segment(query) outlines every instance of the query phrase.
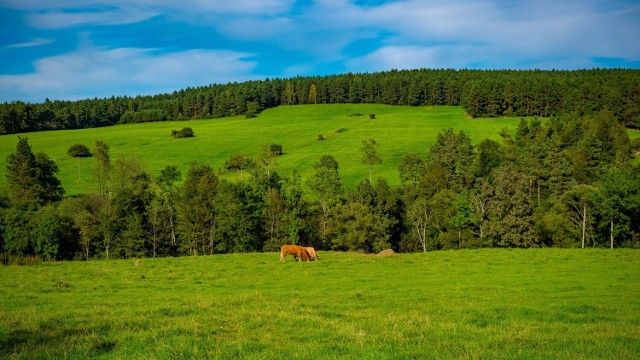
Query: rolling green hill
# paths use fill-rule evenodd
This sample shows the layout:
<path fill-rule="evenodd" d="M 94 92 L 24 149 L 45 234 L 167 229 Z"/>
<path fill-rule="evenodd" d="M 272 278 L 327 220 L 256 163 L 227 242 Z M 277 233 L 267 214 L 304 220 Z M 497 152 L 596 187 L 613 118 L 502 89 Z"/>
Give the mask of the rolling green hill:
<path fill-rule="evenodd" d="M 313 171 L 313 165 L 323 154 L 331 154 L 339 161 L 341 177 L 347 186 L 353 186 L 368 175 L 368 167 L 360 163 L 360 149 L 362 139 L 373 138 L 380 144 L 379 151 L 384 163 L 374 168 L 374 177 L 385 177 L 391 185 L 400 183 L 397 168 L 403 154 L 414 152 L 424 157 L 439 131 L 449 127 L 464 130 L 475 143 L 487 137 L 498 139 L 501 128 L 516 129 L 519 118 L 469 119 L 461 107 L 418 107 L 360 104 L 342 104 L 338 105 L 312 105 L 282 106 L 264 111 L 257 118 L 247 119 L 243 117 L 124 125 L 90 129 L 52 131 L 21 134 L 28 138 L 34 152 L 45 151 L 60 167 L 59 177 L 68 194 L 73 194 L 96 191 L 97 187 L 92 171 L 94 164 L 94 158 L 72 159 L 65 153 L 71 145 L 81 143 L 93 149 L 95 140 L 101 140 L 110 145 L 112 160 L 121 157 L 136 157 L 142 160 L 151 174 L 156 176 L 166 165 L 176 165 L 185 173 L 191 161 L 210 164 L 215 168 L 221 168 L 228 157 L 238 152 L 252 157 L 257 154 L 262 144 L 282 144 L 285 153 L 278 159 L 278 170 L 286 175 L 297 169 L 304 178 Z M 0 136 L 0 157 L 4 164 L 7 155 L 15 151 L 18 135 Z M 170 136 L 171 130 L 192 127 L 195 133 L 195 138 L 174 139 Z M 4 165 L 0 169 L 0 183 L 5 183 L 5 169 Z M 324 141 L 317 140 L 319 133 L 326 137 Z M 376 119 L 369 119 L 369 113 L 376 114 Z"/>

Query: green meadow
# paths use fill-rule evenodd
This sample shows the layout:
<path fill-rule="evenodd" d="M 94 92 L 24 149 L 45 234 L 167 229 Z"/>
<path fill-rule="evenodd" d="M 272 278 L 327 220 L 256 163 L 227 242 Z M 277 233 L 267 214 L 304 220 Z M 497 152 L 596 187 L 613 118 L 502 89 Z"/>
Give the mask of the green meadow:
<path fill-rule="evenodd" d="M 261 359 L 270 358 L 328 359 L 335 358 L 368 359 L 464 358 L 479 359 L 636 359 L 640 357 L 640 262 L 637 251 L 626 249 L 534 249 L 524 250 L 484 249 L 403 254 L 386 257 L 353 253 L 320 252 L 317 263 L 279 262 L 277 253 L 236 254 L 195 257 L 78 262 L 50 262 L 37 265 L 0 267 L 0 357 L 11 359 L 62 358 L 178 358 Z"/>
<path fill-rule="evenodd" d="M 347 186 L 353 186 L 368 176 L 369 168 L 360 163 L 361 154 L 359 150 L 362 139 L 373 138 L 378 142 L 383 164 L 374 168 L 374 177 L 384 177 L 392 186 L 400 183 L 397 167 L 405 154 L 414 152 L 424 157 L 439 132 L 449 127 L 464 130 L 476 144 L 486 137 L 498 139 L 501 128 L 507 127 L 514 133 L 520 118 L 469 119 L 461 107 L 418 107 L 358 104 L 312 105 L 284 106 L 265 110 L 257 118 L 247 119 L 243 117 L 122 125 L 93 129 L 53 131 L 21 134 L 27 136 L 34 152 L 45 151 L 60 167 L 59 177 L 68 194 L 74 194 L 97 191 L 97 183 L 93 174 L 94 158 L 74 159 L 67 155 L 67 149 L 73 144 L 83 144 L 92 149 L 96 140 L 102 140 L 110 146 L 112 159 L 126 157 L 139 158 L 152 175 L 157 175 L 166 165 L 176 165 L 185 174 L 191 161 L 210 164 L 218 170 L 232 154 L 240 153 L 254 157 L 263 144 L 282 144 L 284 153 L 278 160 L 278 170 L 288 176 L 296 168 L 304 179 L 313 172 L 313 165 L 322 155 L 331 154 L 337 159 L 343 180 Z M 18 134 L 0 136 L 0 158 L 4 162 L 7 155 L 15 151 Z M 195 134 L 194 138 L 173 139 L 170 130 L 191 127 Z M 4 183 L 6 170 L 3 165 L 0 169 L 0 184 Z M 242 174 L 229 174 L 229 178 L 237 178 Z M 317 140 L 321 133 L 327 140 Z M 375 119 L 368 118 L 371 113 L 376 115 Z"/>

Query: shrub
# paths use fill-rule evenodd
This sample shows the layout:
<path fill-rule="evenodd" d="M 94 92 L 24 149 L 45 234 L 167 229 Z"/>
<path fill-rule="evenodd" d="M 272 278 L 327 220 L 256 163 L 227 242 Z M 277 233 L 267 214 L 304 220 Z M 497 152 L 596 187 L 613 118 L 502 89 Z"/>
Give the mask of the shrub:
<path fill-rule="evenodd" d="M 252 118 L 257 116 L 257 115 L 260 111 L 260 107 L 258 103 L 256 102 L 247 102 L 246 104 L 247 110 L 245 114 L 245 118 Z"/>
<path fill-rule="evenodd" d="M 184 127 L 183 129 L 179 131 L 177 130 L 172 130 L 171 135 L 175 138 L 181 138 L 194 137 L 194 133 L 191 127 Z"/>
<path fill-rule="evenodd" d="M 92 156 L 92 155 L 89 149 L 85 145 L 81 144 L 75 144 L 70 147 L 67 152 L 69 156 L 76 158 L 81 157 L 88 157 Z"/>
<path fill-rule="evenodd" d="M 631 146 L 634 151 L 640 151 L 640 137 L 637 137 L 631 141 Z"/>
<path fill-rule="evenodd" d="M 282 155 L 283 151 L 282 153 L 283 148 L 282 145 L 276 144 L 271 144 L 270 147 L 270 151 L 273 155 L 278 156 Z"/>
<path fill-rule="evenodd" d="M 238 153 L 231 156 L 225 161 L 224 168 L 229 171 L 234 170 L 240 170 L 245 168 L 248 163 L 249 157 L 248 159 L 245 155 Z"/>
<path fill-rule="evenodd" d="M 325 136 L 323 134 L 319 134 L 318 136 L 317 134 L 317 140 L 322 141 L 322 140 L 326 140 Z"/>
<path fill-rule="evenodd" d="M 373 113 L 370 113 L 369 116 L 370 119 L 375 119 L 376 117 L 377 116 Z"/>

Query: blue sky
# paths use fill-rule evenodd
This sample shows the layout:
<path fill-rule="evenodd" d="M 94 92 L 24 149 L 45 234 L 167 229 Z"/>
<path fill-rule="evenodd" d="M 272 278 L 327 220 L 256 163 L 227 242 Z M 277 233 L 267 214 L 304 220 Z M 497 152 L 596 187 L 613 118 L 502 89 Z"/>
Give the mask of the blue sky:
<path fill-rule="evenodd" d="M 570 0 L 419 0 L 207 0 L 0 0 L 0 102 L 19 100 L 41 103 L 45 98 L 70 100 L 98 97 L 163 93 L 188 87 L 255 79 L 418 68 L 529 69 L 575 69 L 599 67 L 640 68 L 640 1 Z"/>

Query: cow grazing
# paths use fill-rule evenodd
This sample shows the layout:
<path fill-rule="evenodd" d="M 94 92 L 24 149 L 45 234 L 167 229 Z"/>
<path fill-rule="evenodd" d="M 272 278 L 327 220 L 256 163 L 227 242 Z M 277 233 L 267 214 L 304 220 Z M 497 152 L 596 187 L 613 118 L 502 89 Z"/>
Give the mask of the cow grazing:
<path fill-rule="evenodd" d="M 295 245 L 282 245 L 281 248 L 280 261 L 283 262 L 286 255 L 292 255 L 298 258 L 298 261 L 302 261 L 303 259 L 309 262 L 309 255 L 307 251 L 304 247 Z"/>
<path fill-rule="evenodd" d="M 308 253 L 311 258 L 312 259 L 317 261 L 318 259 L 318 257 L 316 253 L 314 248 L 312 247 L 304 247 L 304 248 Z"/>

